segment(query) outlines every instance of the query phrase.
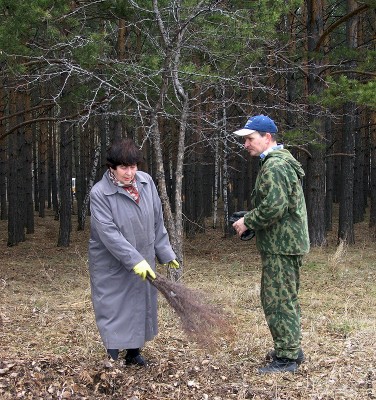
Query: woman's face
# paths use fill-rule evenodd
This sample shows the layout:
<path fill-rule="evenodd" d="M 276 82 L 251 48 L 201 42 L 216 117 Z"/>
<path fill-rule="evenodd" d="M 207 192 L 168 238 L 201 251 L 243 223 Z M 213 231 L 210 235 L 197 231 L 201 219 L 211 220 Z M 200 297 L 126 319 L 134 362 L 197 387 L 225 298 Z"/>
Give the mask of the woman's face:
<path fill-rule="evenodd" d="M 132 181 L 138 169 L 137 168 L 137 164 L 133 165 L 129 165 L 127 166 L 121 165 L 117 166 L 116 169 L 111 169 L 113 173 L 117 180 L 123 183 L 128 184 Z"/>

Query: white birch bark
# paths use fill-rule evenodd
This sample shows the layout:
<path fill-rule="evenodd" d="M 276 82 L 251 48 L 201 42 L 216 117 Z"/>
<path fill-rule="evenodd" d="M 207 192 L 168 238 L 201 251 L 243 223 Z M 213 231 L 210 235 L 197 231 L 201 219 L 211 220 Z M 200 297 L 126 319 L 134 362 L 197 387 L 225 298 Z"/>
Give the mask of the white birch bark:
<path fill-rule="evenodd" d="M 80 218 L 81 218 L 81 222 L 82 230 L 84 230 L 86 217 L 88 209 L 88 207 L 90 192 L 94 184 L 96 174 L 100 156 L 100 146 L 97 146 L 95 150 L 94 158 L 92 167 L 89 180 L 88 183 L 82 207 L 82 212 Z"/>

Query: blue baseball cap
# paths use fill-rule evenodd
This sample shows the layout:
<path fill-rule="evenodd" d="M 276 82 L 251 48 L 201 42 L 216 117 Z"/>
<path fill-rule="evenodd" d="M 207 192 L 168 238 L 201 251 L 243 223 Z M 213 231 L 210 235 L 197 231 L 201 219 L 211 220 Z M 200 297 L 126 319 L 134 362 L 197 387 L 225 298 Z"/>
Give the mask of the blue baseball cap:
<path fill-rule="evenodd" d="M 255 132 L 262 132 L 277 133 L 278 129 L 273 120 L 267 116 L 261 114 L 253 117 L 249 118 L 245 126 L 241 129 L 234 132 L 235 135 L 242 136 L 246 136 L 251 134 Z"/>

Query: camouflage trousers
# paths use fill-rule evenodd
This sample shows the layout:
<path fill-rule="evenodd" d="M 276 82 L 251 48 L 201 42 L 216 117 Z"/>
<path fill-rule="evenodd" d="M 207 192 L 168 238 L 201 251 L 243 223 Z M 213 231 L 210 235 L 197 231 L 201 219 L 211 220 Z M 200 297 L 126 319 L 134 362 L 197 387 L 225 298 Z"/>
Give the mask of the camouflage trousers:
<path fill-rule="evenodd" d="M 300 274 L 300 270 L 303 256 L 291 255 L 280 255 L 261 253 L 262 265 L 262 272 L 260 297 L 266 320 L 272 336 L 277 357 L 285 358 L 296 359 L 300 348 L 301 342 L 300 307 L 298 298 Z"/>

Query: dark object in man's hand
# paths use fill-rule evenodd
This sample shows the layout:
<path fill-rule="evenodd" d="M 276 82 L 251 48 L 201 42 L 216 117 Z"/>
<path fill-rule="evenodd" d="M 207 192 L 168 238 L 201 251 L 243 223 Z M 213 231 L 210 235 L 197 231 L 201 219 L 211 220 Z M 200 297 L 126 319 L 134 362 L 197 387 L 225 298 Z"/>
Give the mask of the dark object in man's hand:
<path fill-rule="evenodd" d="M 233 223 L 237 221 L 245 215 L 248 211 L 237 211 L 232 214 L 229 219 L 229 223 L 233 224 Z M 255 235 L 255 231 L 251 230 L 252 229 L 248 229 L 244 232 L 243 232 L 240 238 L 242 240 L 251 240 Z"/>

